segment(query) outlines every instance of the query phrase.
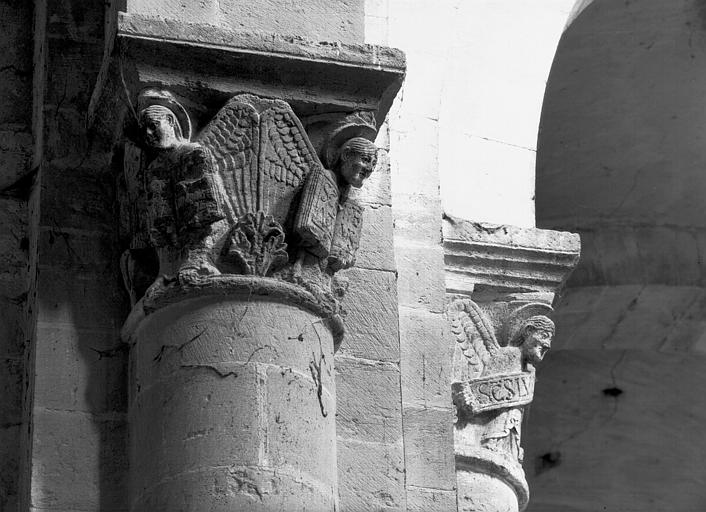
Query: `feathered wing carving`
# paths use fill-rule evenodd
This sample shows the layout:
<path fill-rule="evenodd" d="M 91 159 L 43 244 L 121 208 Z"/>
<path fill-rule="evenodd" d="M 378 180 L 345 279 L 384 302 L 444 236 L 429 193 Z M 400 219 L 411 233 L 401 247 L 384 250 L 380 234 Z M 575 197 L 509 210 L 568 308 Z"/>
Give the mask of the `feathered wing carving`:
<path fill-rule="evenodd" d="M 490 362 L 491 358 L 495 356 L 500 349 L 490 321 L 478 305 L 469 299 L 460 299 L 453 302 L 449 307 L 449 314 L 451 322 L 451 328 L 461 351 L 471 372 L 476 376 L 481 375 Z"/>
<path fill-rule="evenodd" d="M 260 129 L 260 147 L 259 164 L 261 180 L 260 187 L 259 208 L 271 214 L 282 222 L 289 216 L 292 203 L 295 195 L 301 188 L 307 175 L 314 170 L 322 166 L 300 122 L 286 102 L 278 101 L 262 113 Z"/>
<path fill-rule="evenodd" d="M 225 210 L 231 224 L 247 213 L 257 212 L 258 154 L 260 116 L 254 105 L 241 95 L 230 99 L 198 136 L 197 141 L 209 150 L 225 190 Z"/>
<path fill-rule="evenodd" d="M 249 95 L 240 95 L 232 97 L 200 134 L 197 141 L 208 148 L 213 157 L 226 192 L 226 207 L 232 223 L 248 213 L 266 212 L 283 226 L 290 213 L 294 200 L 306 177 L 312 170 L 321 164 L 301 124 L 287 103 L 277 100 L 264 99 Z"/>

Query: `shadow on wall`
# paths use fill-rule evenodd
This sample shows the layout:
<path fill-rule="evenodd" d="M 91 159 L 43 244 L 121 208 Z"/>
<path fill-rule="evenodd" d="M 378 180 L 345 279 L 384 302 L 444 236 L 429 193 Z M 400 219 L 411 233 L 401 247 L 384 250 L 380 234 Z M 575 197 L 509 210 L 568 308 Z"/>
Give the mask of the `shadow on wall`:
<path fill-rule="evenodd" d="M 706 447 L 694 432 L 702 422 L 706 405 L 703 389 L 706 366 L 706 292 L 702 255 L 706 245 L 706 111 L 703 92 L 706 88 L 706 2 L 690 0 L 623 2 L 599 0 L 578 2 L 560 42 L 545 93 L 537 155 L 537 226 L 581 233 L 583 256 L 556 308 L 557 330 L 556 349 L 547 359 L 538 383 L 527 435 L 527 469 L 533 496 L 529 510 L 545 512 L 668 510 L 690 512 L 706 509 L 706 494 L 702 485 L 706 470 L 696 456 Z"/>

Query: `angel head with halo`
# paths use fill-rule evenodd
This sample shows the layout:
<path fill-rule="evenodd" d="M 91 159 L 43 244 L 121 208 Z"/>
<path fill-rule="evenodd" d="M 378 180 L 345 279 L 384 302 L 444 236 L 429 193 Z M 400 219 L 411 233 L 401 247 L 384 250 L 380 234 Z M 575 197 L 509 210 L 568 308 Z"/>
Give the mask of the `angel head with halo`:
<path fill-rule="evenodd" d="M 376 136 L 377 132 L 374 126 L 374 120 L 364 113 L 356 113 L 348 116 L 331 130 L 323 155 L 325 165 L 336 173 L 340 185 L 349 186 L 356 188 L 362 187 L 363 183 L 373 172 L 377 163 L 377 148 L 373 142 Z"/>
<path fill-rule="evenodd" d="M 138 97 L 138 120 L 143 142 L 148 149 L 166 149 L 174 147 L 190 139 L 191 135 L 191 125 L 189 117 L 185 110 L 168 91 L 153 89 L 144 89 Z"/>
<path fill-rule="evenodd" d="M 544 315 L 534 315 L 523 322 L 521 327 L 511 340 L 510 345 L 517 346 L 521 349 L 523 362 L 531 364 L 535 366 L 542 362 L 543 358 L 550 349 L 555 330 L 555 326 L 553 321 Z"/>

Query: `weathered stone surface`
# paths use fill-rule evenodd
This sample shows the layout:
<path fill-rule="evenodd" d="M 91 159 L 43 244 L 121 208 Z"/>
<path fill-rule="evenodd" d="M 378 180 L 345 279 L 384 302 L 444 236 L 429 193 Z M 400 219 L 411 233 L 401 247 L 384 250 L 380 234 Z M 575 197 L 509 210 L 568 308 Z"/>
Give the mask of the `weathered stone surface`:
<path fill-rule="evenodd" d="M 49 324 L 75 326 L 80 329 L 95 329 L 99 330 L 114 329 L 116 333 L 121 321 L 115 316 L 125 312 L 124 297 L 116 290 L 107 290 L 103 283 L 96 280 L 90 274 L 79 278 L 67 274 L 65 270 L 56 271 L 48 270 L 42 270 L 42 274 L 46 279 L 41 280 L 38 287 L 38 305 L 42 308 L 39 317 L 40 321 Z"/>
<path fill-rule="evenodd" d="M 136 90 L 158 84 L 169 87 L 189 97 L 196 103 L 218 103 L 235 94 L 245 91 L 290 102 L 301 116 L 328 112 L 375 111 L 378 125 L 382 123 L 404 75 L 404 58 L 402 52 L 384 47 L 335 43 L 314 43 L 301 38 L 220 28 L 212 25 L 193 23 L 174 23 L 157 18 L 138 14 L 122 14 L 116 22 L 119 44 L 123 50 L 122 60 L 128 85 Z M 91 125 L 106 134 L 115 134 L 113 122 L 122 120 L 128 110 L 116 99 L 125 92 L 119 85 L 119 70 L 106 60 L 101 78 L 93 97 L 90 118 Z M 188 69 L 180 65 L 185 58 L 191 63 Z M 196 92 L 192 85 L 198 82 L 204 86 Z M 113 109 L 119 109 L 117 117 Z"/>
<path fill-rule="evenodd" d="M 363 229 L 355 265 L 359 268 L 378 270 L 395 271 L 395 264 L 393 240 L 390 234 L 393 228 L 391 207 L 367 205 L 364 210 L 363 217 Z"/>
<path fill-rule="evenodd" d="M 168 305 L 148 315 L 132 336 L 130 425 L 131 433 L 131 510 L 167 510 L 180 504 L 188 510 L 226 510 L 248 506 L 253 510 L 292 509 L 330 510 L 336 503 L 336 475 L 331 472 L 336 460 L 335 417 L 336 412 L 332 335 L 320 318 L 296 305 L 273 301 L 243 289 L 240 294 L 194 298 Z M 292 333 L 282 331 L 282 325 L 291 325 Z"/>
<path fill-rule="evenodd" d="M 447 290 L 452 293 L 471 293 L 477 285 L 507 291 L 543 291 L 552 292 L 562 285 L 569 272 L 578 262 L 580 251 L 580 238 L 572 233 L 472 222 L 446 216 L 443 227 Z"/>
<path fill-rule="evenodd" d="M 407 241 L 423 243 L 429 245 L 437 245 L 442 242 L 441 219 L 442 212 L 440 198 L 413 193 L 409 194 L 394 194 L 393 214 L 395 225 L 395 239 L 403 243 Z M 404 180 L 404 175 L 399 178 Z"/>
<path fill-rule="evenodd" d="M 407 502 L 407 512 L 446 512 L 456 510 L 457 506 L 457 498 L 455 490 L 443 490 L 420 487 L 408 487 L 406 492 Z"/>
<path fill-rule="evenodd" d="M 42 346 L 35 348 L 36 368 L 34 379 L 34 390 L 38 401 L 47 409 L 71 411 L 98 414 L 113 412 L 127 412 L 127 347 L 116 338 L 115 331 L 80 329 L 74 324 L 68 323 L 61 324 L 41 322 L 37 330 L 37 337 L 42 340 Z"/>
<path fill-rule="evenodd" d="M 342 512 L 354 512 L 366 510 L 376 510 L 382 512 L 403 512 L 406 508 L 406 500 L 404 483 L 405 467 L 402 444 L 401 440 L 391 440 L 385 443 L 363 442 L 338 438 L 338 477 Z"/>
<path fill-rule="evenodd" d="M 32 6 L 13 1 L 4 0 L 0 5 L 2 11 L 0 45 L 4 50 L 0 56 L 0 96 L 3 100 L 0 109 L 0 126 L 7 123 L 20 124 L 26 128 L 30 127 L 32 78 Z M 16 172 L 13 168 L 9 172 Z"/>
<path fill-rule="evenodd" d="M 0 280 L 3 284 L 0 295 L 10 299 L 23 293 L 24 277 L 27 261 L 27 250 L 25 238 L 27 233 L 27 210 L 26 205 L 22 200 L 0 198 L 0 225 L 2 229 L 0 233 Z"/>
<path fill-rule="evenodd" d="M 0 189 L 10 186 L 16 182 L 23 174 L 29 170 L 32 148 L 32 134 L 25 128 L 18 126 L 14 129 L 6 125 L 0 125 L 0 170 Z"/>
<path fill-rule="evenodd" d="M 0 475 L 0 507 L 4 510 L 13 511 L 18 509 L 18 486 L 20 461 L 21 453 L 19 449 L 22 428 L 20 424 L 6 424 L 0 426 L 0 459 L 3 463 Z"/>
<path fill-rule="evenodd" d="M 4 400 L 0 402 L 0 428 L 9 428 L 20 424 L 22 416 L 23 361 L 19 359 L 4 358 L 0 360 L 0 389 L 4 389 Z"/>
<path fill-rule="evenodd" d="M 192 4 L 171 2 L 167 0 L 127 0 L 126 11 L 131 14 L 139 14 L 168 19 L 174 23 L 199 23 L 278 34 L 294 35 L 316 41 L 339 41 L 347 43 L 358 43 L 363 41 L 363 0 L 308 0 L 295 6 L 274 1 L 262 2 L 241 2 L 234 0 L 209 0 Z"/>
<path fill-rule="evenodd" d="M 639 348 L 623 350 L 553 350 L 543 364 L 526 432 L 526 470 L 532 493 L 529 510 L 540 512 L 547 510 L 591 511 L 603 509 L 636 512 L 650 508 L 654 510 L 699 510 L 703 502 L 703 490 L 699 483 L 706 475 L 706 470 L 696 453 L 698 441 L 690 442 L 693 432 L 703 422 L 706 400 L 702 392 L 706 378 L 702 370 L 706 361 L 702 354 L 656 352 Z M 576 488 L 576 492 L 564 493 L 558 483 Z M 645 482 L 659 482 L 659 485 L 645 486 Z"/>
<path fill-rule="evenodd" d="M 383 124 L 379 129 L 375 143 L 378 148 L 377 161 L 377 167 L 370 177 L 366 182 L 365 187 L 354 192 L 353 197 L 357 199 L 364 204 L 391 206 L 390 179 L 391 179 L 390 166 L 390 159 L 388 150 L 389 144 L 386 139 L 387 125 Z"/>
<path fill-rule="evenodd" d="M 462 512 L 517 512 L 518 506 L 514 490 L 503 481 L 491 475 L 481 473 L 460 471 L 457 478 L 459 493 L 458 491 L 457 511 Z"/>
<path fill-rule="evenodd" d="M 391 160 L 392 172 L 393 177 L 401 179 L 393 179 L 392 188 L 394 196 L 409 194 L 414 194 L 424 196 L 430 199 L 440 200 L 439 191 L 438 158 L 438 121 L 410 111 L 410 124 L 401 130 L 395 128 L 392 123 L 390 133 L 390 151 L 396 156 Z M 430 101 L 438 100 L 437 96 L 429 95 Z M 402 101 L 402 108 L 406 108 L 406 102 Z"/>
<path fill-rule="evenodd" d="M 449 330 L 448 322 L 444 315 L 406 306 L 400 306 L 400 342 L 404 349 L 401 354 L 402 386 L 405 391 L 403 397 L 405 405 L 420 408 L 451 408 L 451 381 L 454 340 Z"/>
<path fill-rule="evenodd" d="M 406 306 L 420 308 L 437 313 L 443 312 L 445 303 L 445 290 L 443 284 L 444 275 L 443 264 L 443 249 L 439 246 L 432 246 L 416 243 L 406 243 L 396 240 L 395 245 L 396 258 L 399 271 L 398 287 L 399 303 Z"/>
<path fill-rule="evenodd" d="M 354 268 L 340 273 L 349 285 L 341 304 L 344 311 L 347 331 L 338 353 L 361 358 L 382 361 L 399 361 L 399 343 L 396 278 L 394 273 L 390 272 Z"/>
<path fill-rule="evenodd" d="M 623 286 L 585 286 L 566 290 L 557 305 L 557 327 L 562 334 L 557 340 L 557 347 L 561 349 L 632 349 L 686 352 L 703 352 L 705 348 L 702 317 L 706 306 L 706 299 L 703 288 L 688 286 L 681 287 L 661 285 L 627 285 Z"/>
<path fill-rule="evenodd" d="M 26 337 L 23 328 L 23 308 L 26 298 L 23 291 L 19 295 L 12 297 L 0 297 L 0 338 L 5 342 L 0 345 L 0 357 L 19 359 L 22 357 L 26 341 Z M 20 288 L 20 284 L 26 283 L 18 283 L 17 288 Z"/>
<path fill-rule="evenodd" d="M 453 460 L 454 454 L 449 448 L 453 443 L 453 412 L 451 408 L 441 409 L 404 407 L 405 457 L 407 472 L 407 485 L 423 487 L 429 487 L 445 490 L 453 490 L 455 486 L 455 474 Z"/>
<path fill-rule="evenodd" d="M 92 43 L 99 47 L 104 35 L 103 27 L 105 14 L 100 8 L 89 8 L 77 2 L 52 2 L 47 4 L 47 30 L 53 38 L 78 42 Z"/>
<path fill-rule="evenodd" d="M 392 363 L 370 361 L 340 356 L 335 358 L 337 403 L 337 436 L 358 441 L 381 442 L 391 442 L 401 436 L 402 424 L 400 398 L 400 374 L 398 366 Z"/>
<path fill-rule="evenodd" d="M 103 48 L 98 39 L 90 39 L 86 42 L 80 41 L 84 37 L 79 32 L 80 28 L 95 30 L 99 27 L 89 24 L 81 24 L 72 30 L 66 25 L 72 23 L 67 19 L 65 24 L 60 25 L 68 30 L 52 34 L 51 46 L 53 50 L 48 54 L 47 73 L 56 80 L 52 87 L 48 88 L 45 103 L 57 109 L 74 108 L 81 112 L 85 112 L 90 100 L 92 88 L 95 83 L 102 58 Z M 95 10 L 89 9 L 82 9 L 86 16 L 95 15 Z M 59 18 L 55 17 L 56 24 L 49 28 L 59 28 Z M 65 9 L 71 5 L 64 4 Z M 85 129 L 85 124 L 81 128 Z"/>
<path fill-rule="evenodd" d="M 127 511 L 125 473 L 127 462 L 124 451 L 126 438 L 124 419 L 120 417 L 96 417 L 81 412 L 46 410 L 41 408 L 34 411 L 33 475 L 32 506 L 38 509 L 71 510 L 94 510 Z"/>
<path fill-rule="evenodd" d="M 113 237 L 99 232 L 74 228 L 60 228 L 48 226 L 40 228 L 39 239 L 39 250 L 45 263 L 40 264 L 41 269 L 70 272 L 92 272 L 112 277 L 116 270 L 114 241 Z"/>

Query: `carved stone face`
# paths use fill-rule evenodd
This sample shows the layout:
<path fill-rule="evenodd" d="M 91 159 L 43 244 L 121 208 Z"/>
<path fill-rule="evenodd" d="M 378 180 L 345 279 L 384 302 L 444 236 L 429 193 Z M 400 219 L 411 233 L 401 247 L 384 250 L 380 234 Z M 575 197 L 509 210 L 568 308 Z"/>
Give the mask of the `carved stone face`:
<path fill-rule="evenodd" d="M 541 362 L 546 354 L 550 349 L 553 336 L 553 332 L 543 329 L 539 329 L 533 326 L 527 326 L 524 341 L 522 345 L 523 358 L 527 362 L 536 366 Z"/>
<path fill-rule="evenodd" d="M 148 147 L 156 149 L 165 149 L 177 145 L 179 141 L 177 136 L 175 127 L 176 121 L 173 114 L 167 109 L 163 107 L 150 107 L 141 114 L 141 126 L 143 133 L 145 143 Z"/>
<path fill-rule="evenodd" d="M 339 175 L 344 182 L 352 187 L 359 188 L 363 185 L 364 180 L 368 178 L 375 168 L 377 161 L 377 154 L 376 147 L 369 141 L 365 139 L 353 139 L 343 146 L 340 159 Z"/>

